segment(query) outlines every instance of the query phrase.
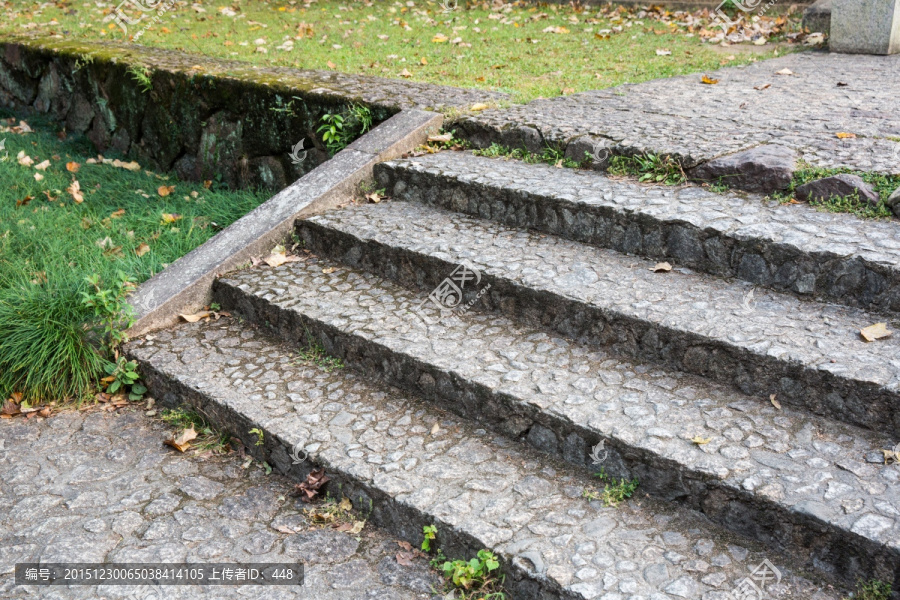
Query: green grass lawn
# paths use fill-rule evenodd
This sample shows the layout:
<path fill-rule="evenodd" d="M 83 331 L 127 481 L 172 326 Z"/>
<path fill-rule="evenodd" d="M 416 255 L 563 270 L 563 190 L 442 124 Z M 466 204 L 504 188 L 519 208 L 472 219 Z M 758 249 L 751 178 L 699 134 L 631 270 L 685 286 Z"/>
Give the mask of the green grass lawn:
<path fill-rule="evenodd" d="M 577 7 L 530 3 L 497 4 L 448 1 L 451 11 L 434 1 L 357 1 L 313 0 L 308 2 L 252 0 L 238 3 L 178 2 L 156 22 L 148 15 L 125 32 L 113 22 L 104 22 L 118 3 L 73 2 L 39 3 L 12 0 L 0 3 L 6 14 L 0 32 L 49 34 L 68 39 L 135 41 L 141 44 L 269 65 L 324 69 L 510 92 L 516 102 L 688 73 L 712 70 L 727 64 L 741 64 L 802 48 L 794 34 L 800 30 L 800 11 L 784 16 L 763 16 L 740 31 L 755 41 L 729 46 L 704 42 L 722 31 L 711 24 L 706 10 L 694 13 L 615 7 Z M 143 13 L 132 9 L 126 12 L 132 20 Z"/>
<path fill-rule="evenodd" d="M 0 151 L 0 404 L 11 392 L 25 392 L 29 398 L 55 399 L 84 391 L 86 381 L 96 381 L 98 362 L 91 352 L 102 345 L 91 325 L 94 309 L 83 304 L 83 293 L 97 292 L 86 278 L 98 276 L 101 289 L 113 289 L 119 272 L 134 283 L 142 282 L 271 196 L 265 191 L 228 191 L 211 182 L 210 187 L 141 169 L 132 170 L 97 161 L 97 154 L 85 137 L 58 139 L 59 126 L 29 118 L 30 133 L 20 134 L 7 130 L 20 122 L 0 110 L 0 137 L 6 149 Z"/>

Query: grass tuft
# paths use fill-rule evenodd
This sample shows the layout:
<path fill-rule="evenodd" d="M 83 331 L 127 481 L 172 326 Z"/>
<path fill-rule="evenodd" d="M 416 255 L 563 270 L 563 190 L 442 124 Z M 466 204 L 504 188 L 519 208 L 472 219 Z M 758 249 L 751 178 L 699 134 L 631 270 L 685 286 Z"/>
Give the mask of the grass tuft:
<path fill-rule="evenodd" d="M 877 192 L 881 200 L 879 204 L 874 206 L 868 202 L 859 198 L 857 194 L 847 197 L 811 201 L 810 205 L 829 212 L 848 213 L 864 218 L 890 218 L 893 214 L 890 208 L 885 204 L 885 200 L 896 190 L 900 187 L 900 176 L 857 171 L 850 169 L 833 169 L 817 168 L 804 163 L 795 173 L 790 187 L 785 191 L 772 194 L 772 198 L 781 202 L 790 202 L 794 197 L 796 188 L 809 182 L 843 173 L 858 175 Z"/>

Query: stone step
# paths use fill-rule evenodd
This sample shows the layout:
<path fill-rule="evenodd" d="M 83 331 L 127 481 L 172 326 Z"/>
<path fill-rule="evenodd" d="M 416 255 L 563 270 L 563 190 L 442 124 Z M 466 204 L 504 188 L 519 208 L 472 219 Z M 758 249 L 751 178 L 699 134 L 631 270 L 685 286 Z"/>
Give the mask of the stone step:
<path fill-rule="evenodd" d="M 519 325 L 505 317 L 468 311 L 442 320 L 439 309 L 430 307 L 425 294 L 412 292 L 372 274 L 331 262 L 314 259 L 273 270 L 237 272 L 216 282 L 216 301 L 251 321 L 266 324 L 285 339 L 296 342 L 313 335 L 330 354 L 342 358 L 350 366 L 419 395 L 466 418 L 580 468 L 605 469 L 612 477 L 639 478 L 641 490 L 700 511 L 716 523 L 842 578 L 849 582 L 871 578 L 873 564 L 892 580 L 900 571 L 900 468 L 866 462 L 885 459 L 881 449 L 894 445 L 886 436 L 791 409 L 782 409 L 701 378 L 615 358 L 606 352 L 552 336 L 538 328 Z"/>
<path fill-rule="evenodd" d="M 653 262 L 529 231 L 523 231 L 406 201 L 348 207 L 298 222 L 298 233 L 308 249 L 423 290 L 433 290 L 463 263 L 480 272 L 481 284 L 465 288 L 465 304 L 474 302 L 479 309 L 504 312 L 522 322 L 541 324 L 575 340 L 607 347 L 620 355 L 632 356 L 734 385 L 745 393 L 766 398 L 775 393 L 781 403 L 893 435 L 900 426 L 900 335 L 869 343 L 862 341 L 859 329 L 886 320 L 883 316 L 852 308 L 800 300 L 796 297 L 677 269 L 671 272 L 652 272 Z"/>
<path fill-rule="evenodd" d="M 130 343 L 128 353 L 138 360 L 155 396 L 165 404 L 190 403 L 245 443 L 252 455 L 301 480 L 317 464 L 334 479 L 327 485 L 332 496 L 346 495 L 371 521 L 418 546 L 424 524 L 438 527 L 438 545 L 450 558 L 472 556 L 479 548 L 492 548 L 503 560 L 507 586 L 514 600 L 624 598 L 716 600 L 749 583 L 760 584 L 761 569 L 777 568 L 781 577 L 777 585 L 769 574 L 765 591 L 776 597 L 837 600 L 843 594 L 818 576 L 815 582 L 803 577 L 789 559 L 725 531 L 692 511 L 640 495 L 614 508 L 581 497 L 586 485 L 593 483 L 577 471 L 382 384 L 367 381 L 346 368 L 330 372 L 300 362 L 293 348 L 231 318 L 187 325 Z M 293 449 L 308 459 L 293 465 Z M 250 428 L 263 431 L 263 445 L 256 445 L 258 437 Z"/>
<path fill-rule="evenodd" d="M 900 221 L 873 221 L 818 210 L 806 205 L 784 205 L 745 194 L 715 193 L 696 186 L 658 186 L 613 179 L 599 173 L 481 157 L 465 152 L 444 152 L 436 154 L 382 163 L 376 167 L 377 184 L 396 200 L 411 200 L 499 222 L 510 227 L 528 228 L 619 251 L 653 258 L 723 277 L 734 277 L 776 289 L 853 306 L 900 313 Z"/>

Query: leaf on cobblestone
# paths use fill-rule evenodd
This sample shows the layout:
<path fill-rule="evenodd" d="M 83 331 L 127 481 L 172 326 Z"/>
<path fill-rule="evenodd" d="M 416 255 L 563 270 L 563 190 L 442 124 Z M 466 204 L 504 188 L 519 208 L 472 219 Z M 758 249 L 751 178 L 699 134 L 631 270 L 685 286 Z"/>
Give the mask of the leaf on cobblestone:
<path fill-rule="evenodd" d="M 440 424 L 436 422 L 432 427 L 430 433 L 433 436 L 437 434 L 440 430 Z"/>
<path fill-rule="evenodd" d="M 355 535 L 361 533 L 364 527 L 365 527 L 366 521 L 355 521 L 352 527 L 348 532 Z"/>
<path fill-rule="evenodd" d="M 884 456 L 884 461 L 885 465 L 900 462 L 900 454 L 894 450 L 890 450 L 882 449 L 881 451 Z"/>
<path fill-rule="evenodd" d="M 187 315 L 185 314 L 178 315 L 188 323 L 195 323 L 205 318 L 209 317 L 212 313 L 206 310 L 203 310 L 196 313 Z"/>
<path fill-rule="evenodd" d="M 180 452 L 185 452 L 190 446 L 189 442 L 197 438 L 197 433 L 192 425 L 191 427 L 184 430 L 181 435 L 176 438 L 165 440 L 164 444 L 168 445 L 176 449 Z"/>
<path fill-rule="evenodd" d="M 275 527 L 276 531 L 287 534 L 294 534 L 298 532 L 288 526 L 282 525 L 280 525 Z"/>
<path fill-rule="evenodd" d="M 368 200 L 373 203 L 380 203 L 381 201 L 384 197 L 379 194 L 376 192 L 371 192 L 373 193 L 365 194 L 365 198 Z"/>
<path fill-rule="evenodd" d="M 707 444 L 711 442 L 711 438 L 704 438 L 700 436 L 694 436 L 690 441 L 698 445 L 703 445 Z"/>
<path fill-rule="evenodd" d="M 490 107 L 487 104 L 483 103 L 476 103 L 472 105 L 471 105 L 469 110 L 475 112 L 477 112 L 485 110 Z"/>
<path fill-rule="evenodd" d="M 790 69 L 786 68 L 783 69 L 778 71 L 777 70 L 775 74 L 779 75 L 783 75 L 787 76 L 794 75 L 794 74 Z"/>
<path fill-rule="evenodd" d="M 860 334 L 866 342 L 870 342 L 889 337 L 893 334 L 893 331 L 887 329 L 887 324 L 883 322 L 871 325 L 860 330 Z"/>
<path fill-rule="evenodd" d="M 782 408 L 781 404 L 777 401 L 776 396 L 776 394 L 772 394 L 771 396 L 770 394 L 770 401 L 773 406 L 778 410 L 782 410 Z"/>
<path fill-rule="evenodd" d="M 322 269 L 322 273 L 326 274 L 330 274 L 333 273 L 337 270 L 336 267 L 327 267 Z"/>
<path fill-rule="evenodd" d="M 3 404 L 2 409 L 0 409 L 0 415 L 4 418 L 11 418 L 21 412 L 19 406 L 11 400 L 6 400 Z"/>
<path fill-rule="evenodd" d="M 396 556 L 397 563 L 402 566 L 413 566 L 414 564 L 415 554 L 411 552 L 399 552 Z"/>
<path fill-rule="evenodd" d="M 318 494 L 321 489 L 330 479 L 325 473 L 325 468 L 311 471 L 305 481 L 295 486 L 295 490 L 300 496 L 302 501 L 309 502 L 313 500 Z"/>
<path fill-rule="evenodd" d="M 344 511 L 348 511 L 352 510 L 352 503 L 348 498 L 344 497 L 339 504 L 339 508 Z"/>
<path fill-rule="evenodd" d="M 768 89 L 772 85 L 769 83 L 764 84 L 759 86 L 754 86 L 754 89 L 757 90 L 761 91 L 762 90 Z"/>
<path fill-rule="evenodd" d="M 650 270 L 654 272 L 670 272 L 672 269 L 672 265 L 667 262 L 661 262 L 653 266 Z"/>
<path fill-rule="evenodd" d="M 410 553 L 413 549 L 412 545 L 408 542 L 400 540 L 396 542 L 398 546 Z"/>
<path fill-rule="evenodd" d="M 840 139 L 850 139 L 855 138 L 858 136 L 856 134 L 849 132 L 839 132 L 835 135 Z"/>
<path fill-rule="evenodd" d="M 703 75 L 701 79 L 701 84 L 713 85 L 717 84 L 720 80 L 712 78 L 706 75 Z"/>
<path fill-rule="evenodd" d="M 453 133 L 447 133 L 439 135 L 431 135 L 426 139 L 430 142 L 448 142 L 452 141 L 453 137 Z"/>

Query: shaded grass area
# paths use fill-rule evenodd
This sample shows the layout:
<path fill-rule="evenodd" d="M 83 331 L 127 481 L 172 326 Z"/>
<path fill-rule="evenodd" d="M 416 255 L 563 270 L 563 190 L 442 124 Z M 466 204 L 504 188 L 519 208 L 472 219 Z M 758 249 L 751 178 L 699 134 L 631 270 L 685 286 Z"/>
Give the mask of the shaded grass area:
<path fill-rule="evenodd" d="M 800 45 L 785 43 L 786 35 L 801 30 L 799 10 L 781 18 L 759 17 L 766 22 L 765 45 L 741 44 L 738 50 L 702 42 L 720 31 L 707 13 L 675 13 L 656 8 L 540 4 L 418 0 L 401 2 L 253 0 L 228 5 L 207 2 L 177 3 L 156 20 L 156 13 L 144 14 L 125 3 L 126 15 L 137 23 L 123 28 L 106 20 L 118 3 L 36 3 L 20 0 L 0 1 L 6 13 L 0 32 L 51 34 L 67 39 L 133 41 L 146 45 L 268 65 L 321 69 L 509 92 L 517 102 L 715 69 L 725 65 L 739 65 L 791 51 Z"/>
<path fill-rule="evenodd" d="M 144 170 L 132 171 L 107 164 L 87 164 L 97 153 L 84 137 L 60 139 L 52 122 L 29 118 L 32 133 L 0 132 L 6 150 L 0 151 L 0 402 L 14 392 L 23 392 L 29 400 L 77 398 L 93 389 L 110 357 L 103 349 L 109 340 L 97 326 L 97 302 L 108 302 L 117 309 L 116 284 L 124 280 L 139 284 L 268 198 L 265 191 L 232 191 L 181 181 Z M 77 180 L 83 201 L 78 204 L 72 190 Z M 32 165 L 19 164 L 19 152 L 31 159 Z M 36 168 L 46 159 L 50 163 L 43 171 Z M 95 277 L 97 288 L 86 280 Z"/>

